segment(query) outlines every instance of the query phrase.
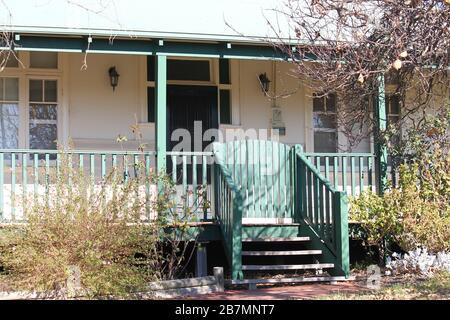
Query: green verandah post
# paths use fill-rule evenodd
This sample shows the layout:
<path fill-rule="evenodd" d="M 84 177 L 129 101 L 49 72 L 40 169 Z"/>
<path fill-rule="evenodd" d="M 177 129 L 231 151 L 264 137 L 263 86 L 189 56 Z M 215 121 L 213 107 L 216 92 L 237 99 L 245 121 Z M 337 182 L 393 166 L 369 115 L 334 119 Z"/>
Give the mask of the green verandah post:
<path fill-rule="evenodd" d="M 349 243 L 348 218 L 348 198 L 345 192 L 335 192 L 333 200 L 335 204 L 335 239 L 336 243 L 337 263 L 340 267 L 346 277 L 348 277 L 350 273 Z"/>
<path fill-rule="evenodd" d="M 158 174 L 165 173 L 167 145 L 167 56 L 163 55 L 159 55 L 156 57 L 155 78 L 155 98 L 156 120 L 156 166 Z M 158 190 L 162 189 L 162 183 L 158 182 Z"/>
<path fill-rule="evenodd" d="M 377 130 L 376 134 L 379 136 L 387 128 L 386 102 L 385 91 L 385 80 L 384 75 L 380 75 L 379 78 L 378 94 L 376 98 L 376 107 L 375 109 L 377 117 Z M 377 138 L 376 145 L 376 149 L 377 157 L 376 157 L 378 176 L 378 184 L 377 182 L 378 191 L 381 195 L 383 193 L 386 187 L 387 183 L 387 158 L 388 156 L 387 147 L 385 143 L 380 142 L 380 137 Z"/>

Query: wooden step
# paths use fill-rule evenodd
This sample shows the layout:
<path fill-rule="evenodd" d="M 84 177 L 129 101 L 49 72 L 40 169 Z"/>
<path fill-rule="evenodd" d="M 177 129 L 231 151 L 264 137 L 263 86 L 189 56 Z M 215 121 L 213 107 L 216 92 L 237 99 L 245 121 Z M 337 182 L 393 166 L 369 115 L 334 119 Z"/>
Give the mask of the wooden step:
<path fill-rule="evenodd" d="M 292 251 L 242 251 L 242 255 L 245 256 L 291 256 L 310 255 L 318 255 L 322 254 L 322 250 L 294 250 Z"/>
<path fill-rule="evenodd" d="M 242 266 L 242 270 L 246 271 L 253 271 L 274 270 L 296 270 L 315 269 L 319 269 L 334 268 L 334 264 L 330 263 L 324 263 L 322 264 L 309 264 L 287 265 L 244 265 Z"/>
<path fill-rule="evenodd" d="M 310 239 L 310 237 L 266 237 L 262 238 L 245 238 L 241 240 L 244 242 L 292 242 L 309 241 Z"/>
<path fill-rule="evenodd" d="M 295 283 L 318 282 L 325 282 L 346 281 L 350 281 L 355 280 L 355 277 L 350 277 L 346 278 L 345 276 L 321 276 L 319 277 L 303 277 L 281 278 L 257 279 L 230 280 L 226 280 L 227 284 L 237 285 L 254 284 L 267 284 L 288 283 Z"/>

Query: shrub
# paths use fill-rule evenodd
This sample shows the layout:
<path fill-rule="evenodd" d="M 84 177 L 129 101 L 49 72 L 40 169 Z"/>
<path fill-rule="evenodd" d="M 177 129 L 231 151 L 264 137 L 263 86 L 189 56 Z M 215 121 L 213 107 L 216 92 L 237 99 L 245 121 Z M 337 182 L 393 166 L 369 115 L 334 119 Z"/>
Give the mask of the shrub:
<path fill-rule="evenodd" d="M 410 130 L 401 145 L 403 153 L 399 149 L 396 155 L 405 160 L 399 167 L 399 186 L 388 188 L 382 196 L 370 192 L 363 193 L 359 198 L 353 199 L 350 213 L 353 219 L 360 222 L 367 233 L 368 241 L 373 244 L 379 244 L 384 239 L 395 241 L 405 251 L 413 250 L 419 247 L 426 248 L 432 252 L 446 251 L 450 250 L 450 155 L 448 139 L 449 133 L 450 111 L 443 116 L 427 120 L 419 130 Z"/>
<path fill-rule="evenodd" d="M 72 169 L 70 155 L 60 154 L 61 162 L 58 173 L 49 178 L 53 182 L 46 196 L 40 199 L 24 199 L 29 206 L 26 212 L 27 222 L 19 228 L 11 227 L 5 230 L 0 240 L 0 263 L 16 289 L 44 292 L 57 291 L 66 293 L 69 285 L 68 278 L 74 270 L 79 270 L 82 293 L 91 297 L 114 295 L 121 296 L 144 289 L 147 282 L 175 276 L 177 271 L 183 266 L 183 254 L 187 246 L 180 245 L 187 231 L 192 211 L 188 208 L 184 208 L 182 217 L 173 209 L 177 207 L 174 195 L 174 186 L 167 177 L 151 174 L 146 177 L 130 177 L 125 180 L 121 170 L 114 170 L 102 180 L 100 185 L 94 186 L 90 177 L 85 175 L 77 169 Z M 162 192 L 148 204 L 143 193 L 146 183 L 155 185 L 159 181 L 162 185 Z M 174 246 L 171 251 L 163 251 L 159 240 L 170 240 Z M 158 210 L 159 214 L 155 219 L 149 220 L 148 210 L 153 211 Z M 178 227 L 177 232 L 172 231 L 175 223 Z"/>

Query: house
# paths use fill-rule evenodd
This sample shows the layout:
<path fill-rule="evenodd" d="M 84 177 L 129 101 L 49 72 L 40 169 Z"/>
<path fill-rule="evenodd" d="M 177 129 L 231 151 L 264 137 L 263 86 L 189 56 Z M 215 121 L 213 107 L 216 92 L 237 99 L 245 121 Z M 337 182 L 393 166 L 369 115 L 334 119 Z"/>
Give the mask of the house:
<path fill-rule="evenodd" d="M 369 138 L 350 150 L 345 150 L 346 139 L 332 121 L 325 121 L 324 113 L 333 119 L 338 101 L 333 97 L 314 99 L 314 92 L 291 75 L 292 65 L 264 39 L 269 35 L 265 19 L 277 1 L 226 1 L 213 6 L 207 1 L 175 1 L 159 2 L 156 7 L 151 1 L 130 2 L 117 0 L 102 7 L 94 1 L 91 7 L 64 1 L 37 3 L 33 1 L 5 1 L 4 12 L 8 12 L 4 27 L 13 42 L 14 55 L 5 50 L 2 55 L 9 58 L 0 76 L 0 169 L 0 217 L 7 221 L 21 218 L 21 208 L 16 205 L 16 197 L 29 192 L 45 193 L 44 179 L 37 174 L 38 169 L 55 167 L 56 141 L 65 146 L 71 145 L 78 165 L 85 167 L 93 176 L 102 177 L 113 164 L 137 156 L 140 143 L 146 143 L 147 165 L 160 171 L 167 170 L 180 183 L 180 192 L 206 185 L 213 207 L 200 218 L 217 226 L 228 258 L 233 281 L 240 283 L 243 271 L 327 269 L 330 275 L 348 277 L 349 269 L 346 194 L 358 195 L 364 189 L 375 189 L 386 173 L 378 169 L 382 162 Z M 258 255 L 312 256 L 311 262 L 262 264 L 254 261 Z M 252 242 L 270 245 L 294 243 L 302 250 L 281 251 L 280 246 L 258 252 L 243 248 Z M 399 115 L 398 105 L 389 105 L 388 111 L 390 118 Z M 138 124 L 142 142 L 129 128 Z M 215 136 L 221 143 L 205 151 Z M 214 157 L 219 165 L 214 167 L 206 160 Z M 278 133 L 278 142 L 271 142 L 274 133 Z M 117 136 L 128 136 L 120 144 Z M 242 262 L 248 257 L 253 264 Z"/>

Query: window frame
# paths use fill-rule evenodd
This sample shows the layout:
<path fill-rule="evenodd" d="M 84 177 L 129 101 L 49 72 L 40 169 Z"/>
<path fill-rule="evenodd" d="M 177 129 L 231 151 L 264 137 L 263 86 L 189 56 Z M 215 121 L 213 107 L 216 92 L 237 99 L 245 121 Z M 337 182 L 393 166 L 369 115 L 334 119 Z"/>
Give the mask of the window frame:
<path fill-rule="evenodd" d="M 58 125 L 57 123 L 58 141 L 64 143 L 67 138 L 67 134 L 68 124 L 65 123 L 64 114 L 66 114 L 67 102 L 63 98 L 63 85 L 64 77 L 63 70 L 66 66 L 67 60 L 67 55 L 57 51 L 58 59 L 58 69 L 45 69 L 29 68 L 30 64 L 30 50 L 23 50 L 20 48 L 16 48 L 16 53 L 19 59 L 18 68 L 5 68 L 1 74 L 1 77 L 11 77 L 19 79 L 19 140 L 18 149 L 29 149 L 29 78 L 45 80 L 57 80 L 57 98 L 58 104 L 57 115 Z M 31 50 L 34 51 L 54 51 L 52 50 Z"/>
<path fill-rule="evenodd" d="M 27 149 L 31 149 L 30 142 L 30 126 L 32 122 L 30 118 L 30 110 L 31 104 L 54 105 L 56 106 L 57 115 L 56 116 L 56 120 L 34 120 L 36 124 L 56 124 L 57 141 L 60 141 L 61 137 L 62 116 L 61 107 L 62 102 L 61 100 L 62 94 L 60 77 L 55 76 L 51 75 L 33 75 L 26 77 L 26 110 L 26 114 L 25 129 L 26 127 L 25 144 Z M 44 82 L 47 80 L 56 81 L 56 102 L 47 102 L 43 101 L 41 102 L 31 101 L 29 96 L 30 84 L 29 86 L 31 80 L 39 80 Z M 46 91 L 43 85 L 43 93 Z"/>
<path fill-rule="evenodd" d="M 312 100 L 312 121 L 313 137 L 312 146 L 313 152 L 317 152 L 315 149 L 315 139 L 316 132 L 331 133 L 335 133 L 335 151 L 330 153 L 337 153 L 339 144 L 338 139 L 339 132 L 337 122 L 337 118 L 338 98 L 337 94 L 333 93 L 335 101 L 334 111 L 328 111 L 327 106 L 327 102 L 328 96 L 319 98 L 315 97 L 316 94 L 321 95 L 320 93 L 313 93 Z M 335 128 L 319 128 L 315 126 L 315 121 L 314 119 L 315 115 L 322 115 L 334 115 L 336 123 L 335 124 Z M 314 99 L 323 99 L 323 107 L 324 107 L 323 111 L 314 111 Z"/>
<path fill-rule="evenodd" d="M 17 79 L 18 85 L 18 95 L 16 100 L 6 100 L 4 95 L 5 91 L 5 89 L 3 85 L 3 90 L 2 95 L 3 93 L 3 99 L 0 99 L 0 105 L 7 104 L 16 104 L 17 106 L 18 119 L 17 138 L 17 148 L 21 147 L 20 146 L 21 118 L 20 92 L 20 78 L 17 76 L 5 76 L 1 75 L 0 78 L 2 80 L 8 78 Z M 4 148 L 0 146 L 0 150 Z"/>

